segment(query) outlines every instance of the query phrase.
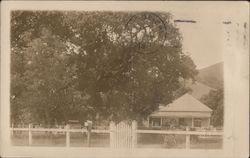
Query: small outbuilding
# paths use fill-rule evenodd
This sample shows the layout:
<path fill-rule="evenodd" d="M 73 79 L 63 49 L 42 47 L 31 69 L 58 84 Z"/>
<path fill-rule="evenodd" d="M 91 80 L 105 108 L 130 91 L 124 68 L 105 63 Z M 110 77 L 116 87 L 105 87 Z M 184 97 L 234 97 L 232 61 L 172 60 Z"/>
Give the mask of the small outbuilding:
<path fill-rule="evenodd" d="M 186 127 L 201 128 L 203 127 L 208 128 L 210 125 L 210 120 L 212 112 L 212 109 L 211 109 L 189 94 L 187 93 L 185 94 L 168 105 L 160 106 L 159 109 L 151 114 L 148 119 L 149 126 L 153 128 L 171 128 L 171 126 L 178 127 Z"/>

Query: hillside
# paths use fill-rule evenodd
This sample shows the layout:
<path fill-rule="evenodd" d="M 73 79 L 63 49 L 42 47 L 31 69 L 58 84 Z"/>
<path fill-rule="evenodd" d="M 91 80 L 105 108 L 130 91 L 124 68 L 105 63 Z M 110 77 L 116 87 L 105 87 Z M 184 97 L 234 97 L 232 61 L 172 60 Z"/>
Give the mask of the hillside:
<path fill-rule="evenodd" d="M 199 73 L 197 77 L 197 81 L 202 83 L 208 86 L 216 89 L 221 88 L 223 88 L 223 62 L 221 62 L 199 70 Z"/>
<path fill-rule="evenodd" d="M 210 90 L 214 90 L 214 88 L 212 88 L 204 84 L 197 81 L 194 83 L 186 83 L 186 86 L 190 88 L 192 91 L 190 92 L 189 93 L 194 97 L 197 99 L 200 99 L 203 95 L 207 95 L 210 91 Z"/>

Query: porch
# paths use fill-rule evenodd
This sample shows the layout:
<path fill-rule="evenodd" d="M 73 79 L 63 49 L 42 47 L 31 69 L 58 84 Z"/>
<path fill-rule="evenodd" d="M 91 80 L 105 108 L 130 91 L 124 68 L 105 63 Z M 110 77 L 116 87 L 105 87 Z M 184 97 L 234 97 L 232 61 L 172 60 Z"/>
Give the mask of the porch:
<path fill-rule="evenodd" d="M 183 129 L 181 128 L 185 129 L 185 127 L 198 128 L 209 128 L 210 124 L 210 118 L 202 117 L 189 117 L 185 118 L 181 117 L 151 117 L 148 119 L 148 123 L 150 128 L 165 129 L 174 129 L 172 128 Z"/>

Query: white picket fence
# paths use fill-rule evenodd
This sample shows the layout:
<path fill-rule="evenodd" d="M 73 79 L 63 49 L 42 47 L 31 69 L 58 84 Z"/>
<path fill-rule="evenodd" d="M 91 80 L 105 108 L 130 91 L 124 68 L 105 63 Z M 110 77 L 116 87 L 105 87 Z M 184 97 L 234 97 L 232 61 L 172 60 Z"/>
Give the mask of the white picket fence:
<path fill-rule="evenodd" d="M 189 131 L 188 127 L 185 131 L 180 131 L 158 130 L 149 130 L 147 129 L 143 130 L 137 129 L 137 122 L 133 121 L 131 124 L 123 122 L 116 124 L 113 122 L 110 123 L 110 129 L 108 130 L 101 130 L 93 129 L 92 128 L 91 133 L 105 133 L 110 135 L 110 148 L 136 148 L 137 142 L 137 135 L 140 134 L 160 134 L 169 135 L 167 134 L 174 135 L 185 135 L 186 139 L 186 148 L 189 149 L 190 147 L 190 135 L 207 136 L 222 136 L 224 132 L 220 131 Z M 70 133 L 86 133 L 91 132 L 85 129 L 70 129 L 68 125 L 67 127 L 63 129 L 53 128 L 32 128 L 32 125 L 29 125 L 29 128 L 10 128 L 12 135 L 14 131 L 24 131 L 28 132 L 28 139 L 29 145 L 32 145 L 32 132 L 49 132 L 62 133 L 66 133 L 66 147 L 70 147 Z"/>

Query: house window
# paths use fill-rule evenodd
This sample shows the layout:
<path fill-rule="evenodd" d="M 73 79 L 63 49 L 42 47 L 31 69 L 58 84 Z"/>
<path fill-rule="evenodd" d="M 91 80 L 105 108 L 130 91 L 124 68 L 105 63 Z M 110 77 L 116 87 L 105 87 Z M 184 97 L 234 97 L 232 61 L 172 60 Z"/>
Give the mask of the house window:
<path fill-rule="evenodd" d="M 202 120 L 197 118 L 195 118 L 194 121 L 194 127 L 201 127 Z"/>

